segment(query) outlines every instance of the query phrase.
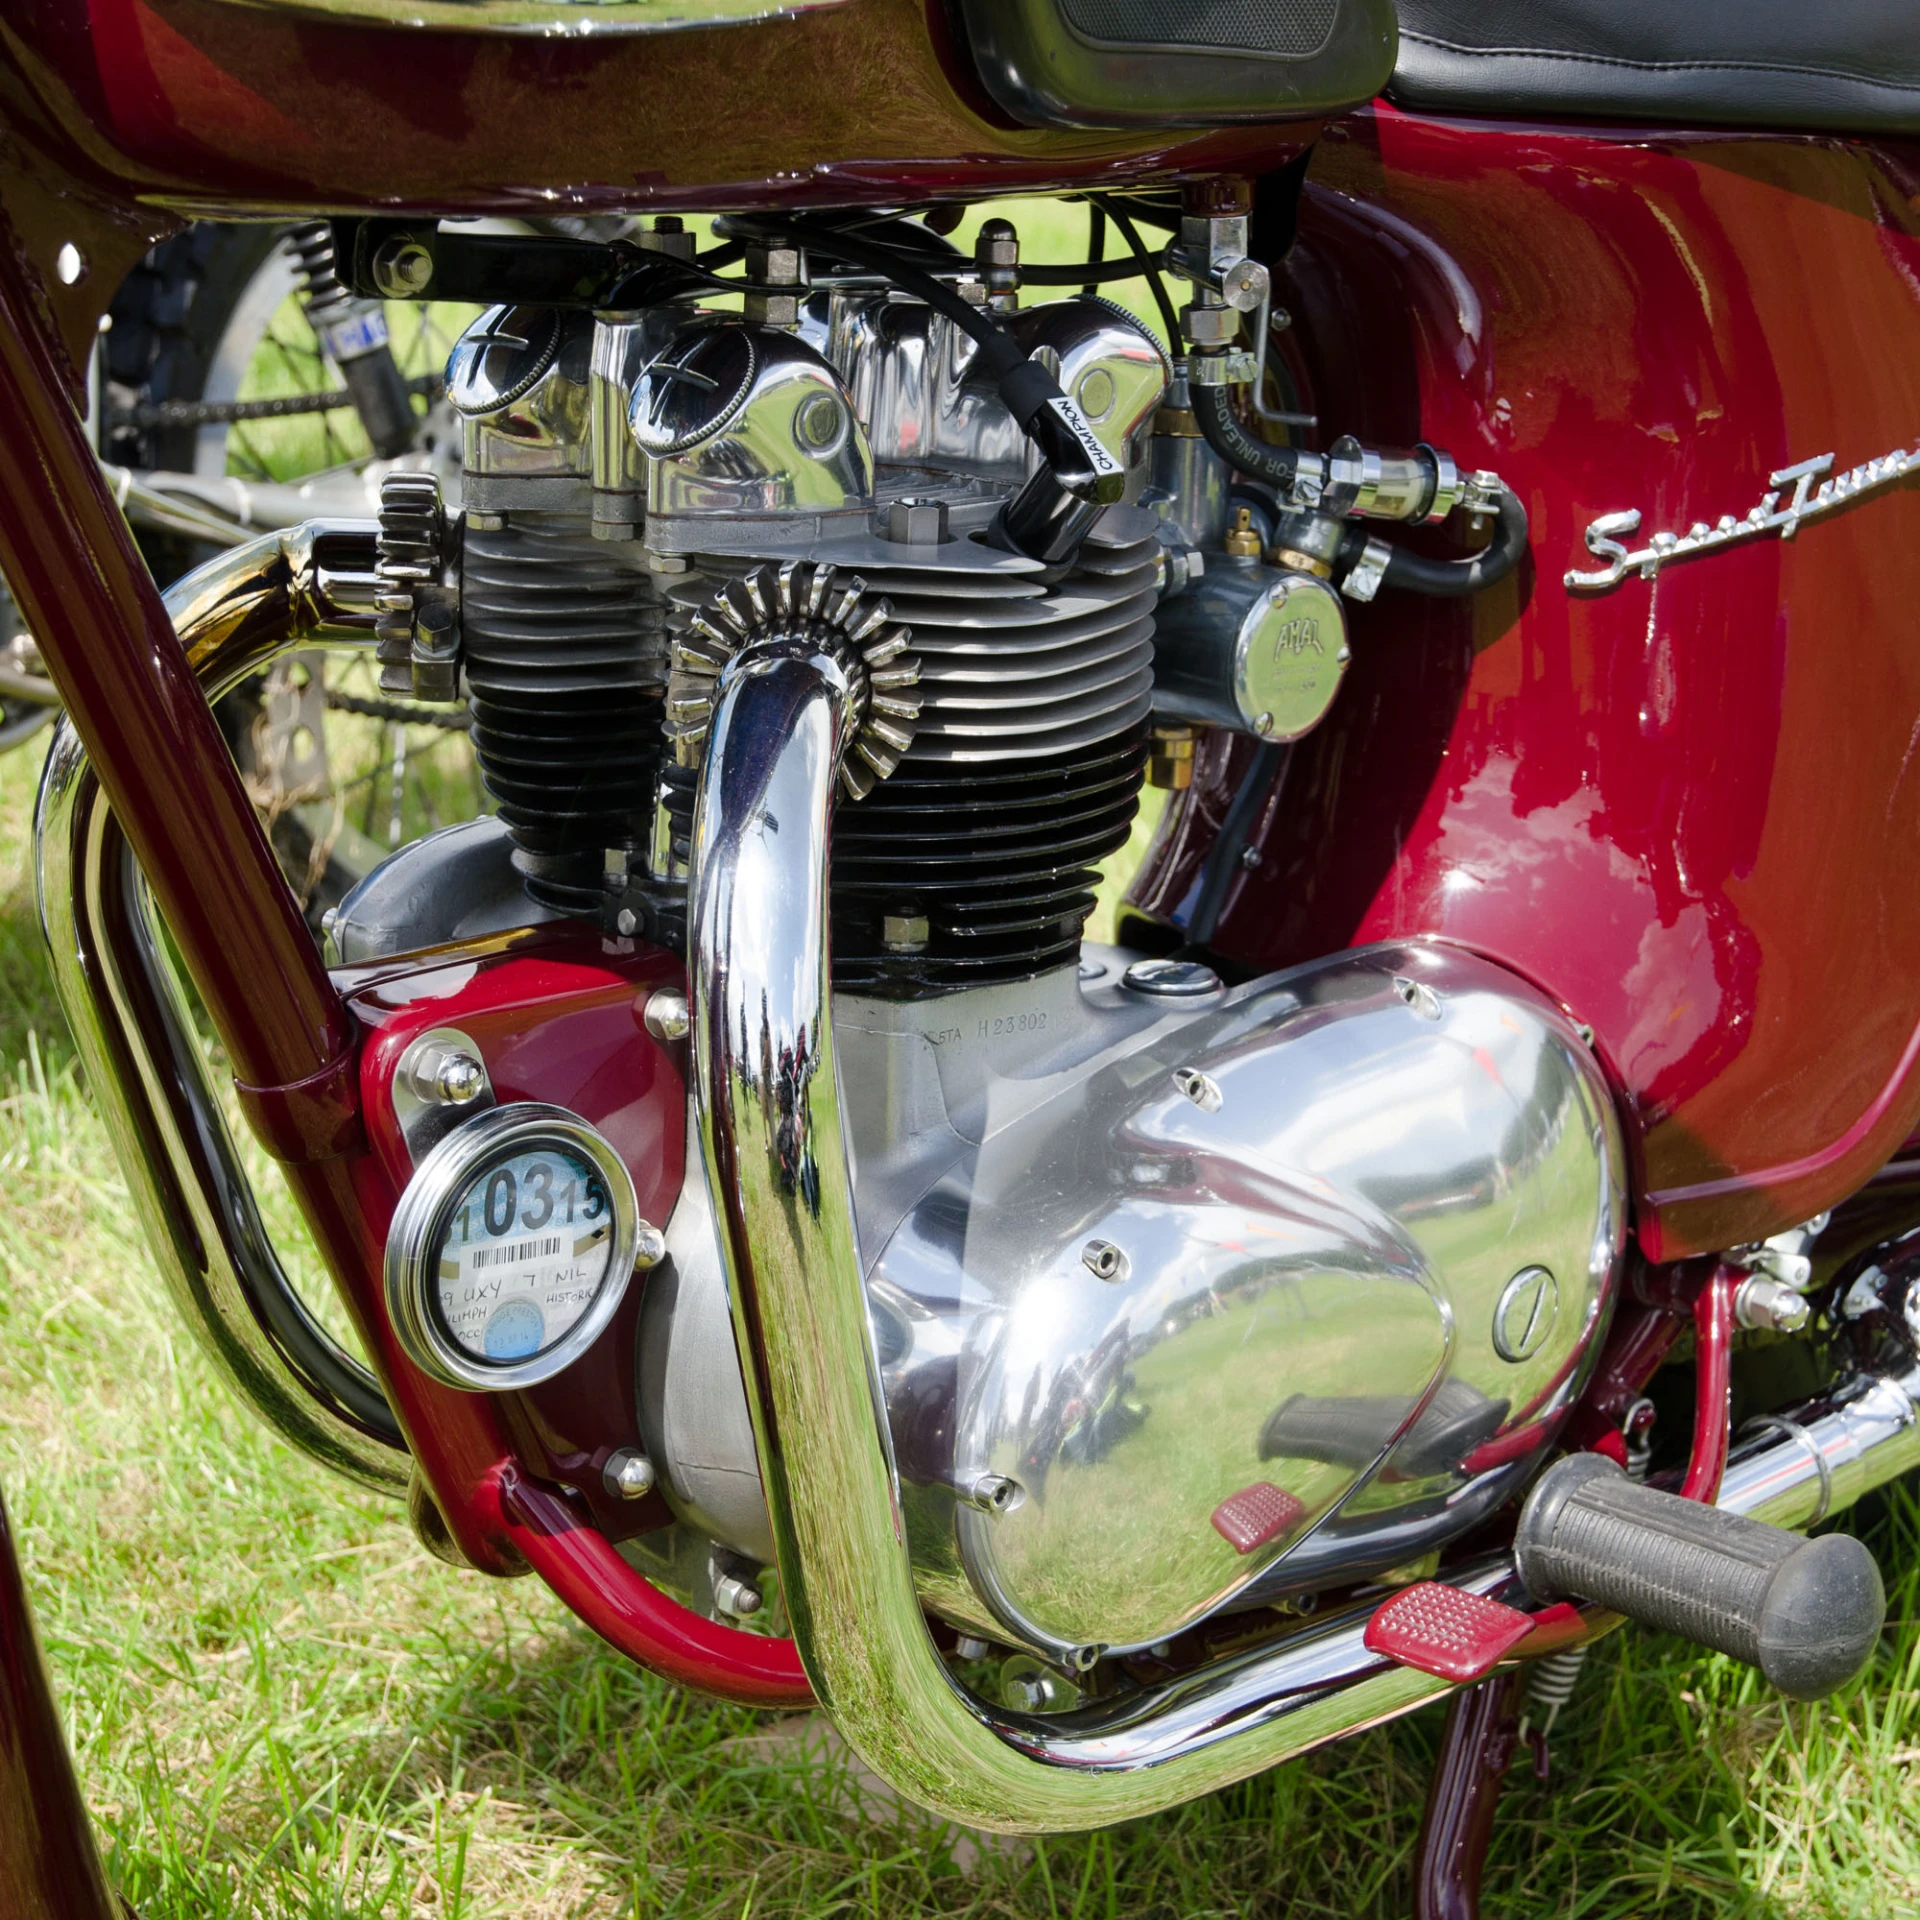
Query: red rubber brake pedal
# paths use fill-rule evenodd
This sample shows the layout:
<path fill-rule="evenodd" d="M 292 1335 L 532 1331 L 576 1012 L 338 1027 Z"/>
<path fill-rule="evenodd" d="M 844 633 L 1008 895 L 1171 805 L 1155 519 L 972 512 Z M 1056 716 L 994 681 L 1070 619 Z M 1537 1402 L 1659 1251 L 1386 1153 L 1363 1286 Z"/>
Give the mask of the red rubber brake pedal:
<path fill-rule="evenodd" d="M 1242 1556 L 1294 1529 L 1306 1510 L 1299 1498 L 1269 1483 L 1260 1482 L 1234 1493 L 1220 1503 L 1211 1515 L 1212 1525 Z"/>
<path fill-rule="evenodd" d="M 1367 1650 L 1386 1656 L 1397 1663 L 1451 1681 L 1468 1682 L 1480 1679 L 1534 1630 L 1535 1622 L 1531 1614 L 1440 1582 L 1422 1582 L 1401 1590 L 1375 1611 L 1364 1632 Z"/>

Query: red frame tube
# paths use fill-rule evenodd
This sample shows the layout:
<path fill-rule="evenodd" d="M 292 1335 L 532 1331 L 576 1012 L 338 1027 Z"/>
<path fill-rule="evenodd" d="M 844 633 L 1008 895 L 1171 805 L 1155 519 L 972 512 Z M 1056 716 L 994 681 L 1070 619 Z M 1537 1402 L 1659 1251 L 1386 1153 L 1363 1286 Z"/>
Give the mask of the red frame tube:
<path fill-rule="evenodd" d="M 0 1501 L 0 1915 L 6 1920 L 121 1920 L 122 1908 L 110 1889 L 98 1855 L 34 1629 L 4 1504 Z"/>
<path fill-rule="evenodd" d="M 1717 1495 L 1727 1461 L 1730 1432 L 1730 1363 L 1734 1292 L 1743 1274 L 1721 1262 L 1701 1289 L 1693 1305 L 1696 1340 L 1696 1388 L 1694 1432 L 1688 1469 L 1679 1491 L 1680 1497 L 1712 1503 Z"/>
<path fill-rule="evenodd" d="M 670 1681 L 755 1707 L 806 1707 L 815 1700 L 792 1639 L 776 1639 L 714 1624 L 671 1601 L 625 1563 L 598 1531 L 575 1516 L 562 1499 L 503 1463 L 479 1491 L 500 1531 L 573 1611 L 616 1649 Z"/>
<path fill-rule="evenodd" d="M 351 1075 L 354 1029 L 265 841 L 223 738 L 70 403 L 17 236 L 0 221 L 0 413 L 9 428 L 0 438 L 0 562 L 214 1023 L 266 1144 L 287 1159 L 317 1158 L 350 1144 L 358 1125 Z"/>
<path fill-rule="evenodd" d="M 1522 1670 L 1506 1670 L 1453 1695 L 1426 1802 L 1414 1865 L 1414 1920 L 1479 1920 L 1481 1878 L 1504 1777 L 1518 1737 L 1518 1714 L 1524 1683 Z"/>

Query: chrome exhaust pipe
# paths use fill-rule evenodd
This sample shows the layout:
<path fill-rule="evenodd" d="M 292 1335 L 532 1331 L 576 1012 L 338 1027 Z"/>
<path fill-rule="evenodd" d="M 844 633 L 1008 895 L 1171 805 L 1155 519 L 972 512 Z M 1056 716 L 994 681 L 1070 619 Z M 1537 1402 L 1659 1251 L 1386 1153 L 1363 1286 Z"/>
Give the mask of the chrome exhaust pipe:
<path fill-rule="evenodd" d="M 274 1254 L 198 1038 L 184 985 L 172 965 L 151 899 L 69 721 L 61 721 L 51 746 L 35 812 L 35 866 L 39 908 L 60 1001 L 163 1279 L 191 1327 L 233 1390 L 292 1445 L 349 1478 L 386 1492 L 405 1493 L 409 1461 L 400 1431 L 371 1372 L 334 1342 L 310 1313 Z M 233 548 L 177 583 L 164 598 L 191 663 L 211 701 L 286 652 L 373 626 L 373 523 L 310 523 Z"/>
<path fill-rule="evenodd" d="M 1060 1831 L 1139 1817 L 1212 1791 L 1434 1699 L 1450 1684 L 1369 1653 L 1363 1639 L 1371 1604 L 1316 1620 L 1278 1642 L 1123 1698 L 1048 1717 L 1011 1712 L 963 1691 L 930 1639 L 914 1584 L 864 1292 L 830 1006 L 828 884 L 834 777 L 857 697 L 838 662 L 800 640 L 769 638 L 747 648 L 722 673 L 695 811 L 689 909 L 695 1105 L 785 1597 L 807 1675 L 850 1746 L 897 1791 L 946 1818 L 1005 1831 Z M 1720 1504 L 1782 1525 L 1804 1525 L 1920 1461 L 1920 1369 L 1902 1380 L 1853 1380 L 1819 1407 L 1776 1418 L 1735 1453 Z M 1509 1555 L 1449 1576 L 1476 1593 L 1529 1606 Z M 1593 1612 L 1594 1633 L 1618 1622 Z"/>

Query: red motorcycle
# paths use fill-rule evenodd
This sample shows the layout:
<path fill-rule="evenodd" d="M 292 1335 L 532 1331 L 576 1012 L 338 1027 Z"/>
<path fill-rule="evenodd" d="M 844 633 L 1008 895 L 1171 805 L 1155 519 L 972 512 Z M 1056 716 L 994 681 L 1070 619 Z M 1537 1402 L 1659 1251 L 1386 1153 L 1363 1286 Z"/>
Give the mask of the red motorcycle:
<path fill-rule="evenodd" d="M 1095 1826 L 1169 1807 L 1456 1690 L 1417 1872 L 1419 1912 L 1466 1916 L 1517 1716 L 1551 1717 L 1592 1638 L 1632 1619 L 1752 1662 L 1786 1695 L 1819 1698 L 1861 1671 L 1883 1625 L 1881 1576 L 1858 1539 L 1806 1531 L 1920 1460 L 1920 807 L 1920 445 L 1920 20 L 1906 7 L 1411 0 L 951 0 L 8 0 L 0 200 L 0 560 L 64 704 L 37 818 L 40 901 L 67 1014 L 169 1282 L 239 1395 L 309 1454 L 400 1497 L 433 1550 L 484 1575 L 536 1572 L 617 1649 L 686 1686 L 765 1706 L 818 1702 L 876 1775 L 943 1816 L 1015 1832 Z M 189 213 L 325 216 L 345 297 L 480 304 L 446 371 L 464 442 L 457 513 L 426 469 L 389 475 L 377 520 L 321 520 L 237 546 L 159 594 L 80 426 L 96 324 L 120 278 Z M 407 844 L 352 885 L 315 943 L 256 819 L 211 706 L 292 649 L 373 648 L 385 696 L 465 712 L 494 811 Z M 23 1914 L 111 1913 L 12 1570 L 0 1584 L 2 1890 Z M 338 1346 L 268 1248 L 173 953 L 231 1062 L 247 1123 L 284 1168 L 373 1366 Z M 951 241 L 968 203 L 1023 192 L 1085 200 L 1087 259 L 1040 259 L 1004 217 Z M 1126 843 L 1145 782 L 1167 805 L 1110 946 L 1083 937 L 1099 868 Z M 1099 289 L 1145 285 L 1165 341 Z"/>

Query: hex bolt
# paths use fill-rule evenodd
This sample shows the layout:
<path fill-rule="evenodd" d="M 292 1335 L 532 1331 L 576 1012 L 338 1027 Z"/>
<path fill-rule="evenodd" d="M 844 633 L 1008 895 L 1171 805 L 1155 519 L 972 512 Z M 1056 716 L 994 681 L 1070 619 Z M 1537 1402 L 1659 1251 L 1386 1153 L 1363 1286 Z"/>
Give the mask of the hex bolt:
<path fill-rule="evenodd" d="M 415 297 L 424 292 L 433 277 L 434 261 L 430 249 L 419 240 L 397 237 L 386 242 L 377 250 L 372 265 L 372 278 L 384 297 L 400 299 Z"/>
<path fill-rule="evenodd" d="M 1112 1242 L 1095 1237 L 1086 1243 L 1081 1252 L 1082 1263 L 1095 1277 L 1104 1281 L 1116 1282 L 1125 1279 L 1129 1271 L 1129 1262 L 1123 1250 Z"/>
<path fill-rule="evenodd" d="M 407 1080 L 414 1094 L 427 1104 L 458 1107 L 470 1104 L 486 1092 L 488 1083 L 484 1063 L 460 1047 L 428 1044 L 402 1062 Z"/>
<path fill-rule="evenodd" d="M 715 1608 L 721 1613 L 736 1618 L 745 1619 L 758 1612 L 762 1605 L 762 1596 L 758 1587 L 738 1576 L 729 1574 L 716 1579 L 713 1590 Z"/>
<path fill-rule="evenodd" d="M 1736 1321 L 1743 1328 L 1795 1333 L 1807 1326 L 1811 1309 L 1802 1294 L 1784 1282 L 1756 1273 L 1743 1281 L 1735 1292 L 1734 1313 Z"/>
<path fill-rule="evenodd" d="M 684 1040 L 690 1031 L 690 1012 L 685 994 L 677 988 L 664 987 L 655 989 L 646 997 L 642 1009 L 642 1023 L 652 1036 L 665 1043 L 674 1043 Z"/>
<path fill-rule="evenodd" d="M 634 909 L 622 907 L 617 913 L 615 923 L 617 932 L 623 937 L 633 937 L 639 929 L 639 918 Z"/>
<path fill-rule="evenodd" d="M 964 1660 L 975 1661 L 985 1658 L 990 1650 L 989 1642 L 973 1636 L 963 1634 L 957 1638 L 955 1650 L 957 1657 Z"/>
<path fill-rule="evenodd" d="M 654 1489 L 656 1481 L 655 1471 L 650 1461 L 636 1449 L 623 1448 L 613 1451 L 603 1467 L 603 1483 L 609 1493 L 623 1500 L 639 1500 Z"/>

